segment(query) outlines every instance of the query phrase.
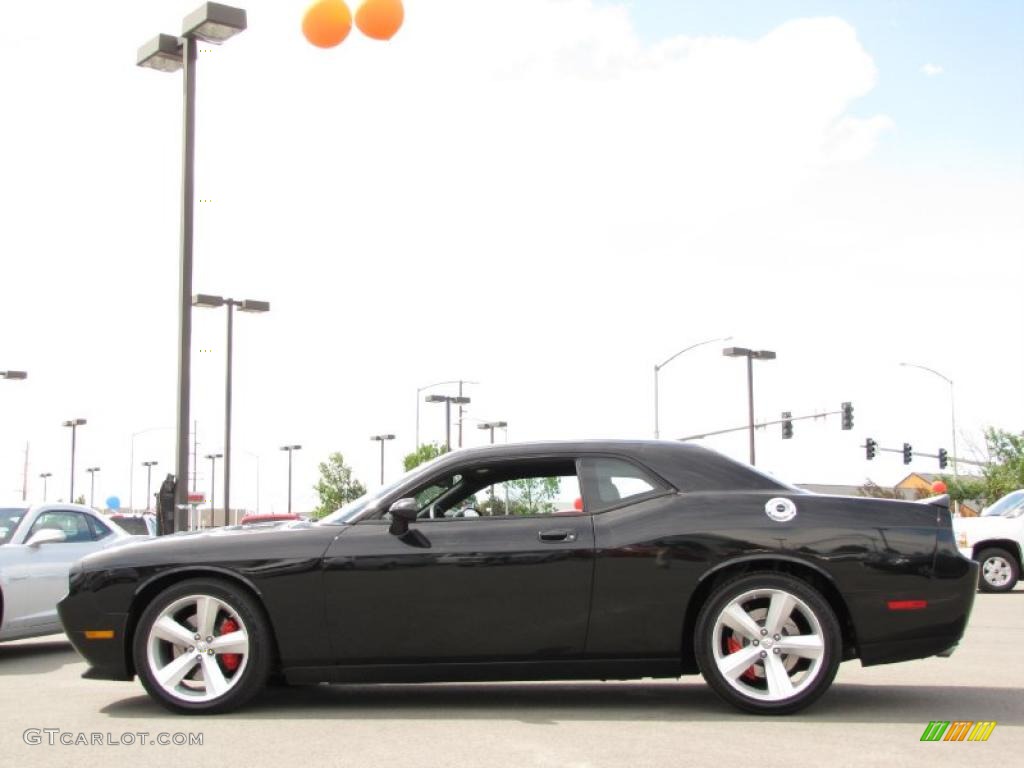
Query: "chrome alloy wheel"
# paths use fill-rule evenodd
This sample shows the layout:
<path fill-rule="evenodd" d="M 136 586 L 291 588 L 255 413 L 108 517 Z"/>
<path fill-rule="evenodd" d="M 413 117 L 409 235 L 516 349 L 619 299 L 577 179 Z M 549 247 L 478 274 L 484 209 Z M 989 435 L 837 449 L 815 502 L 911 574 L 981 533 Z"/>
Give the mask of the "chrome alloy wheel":
<path fill-rule="evenodd" d="M 810 687 L 821 673 L 824 653 L 824 634 L 818 618 L 805 602 L 791 593 L 774 587 L 744 592 L 729 602 L 716 618 L 712 638 L 712 651 L 718 670 L 730 685 L 745 697 L 767 702 L 776 702 L 790 699 Z"/>
<path fill-rule="evenodd" d="M 995 588 L 1005 587 L 1012 578 L 1012 569 L 1011 565 L 1007 559 L 998 555 L 993 555 L 986 558 L 982 565 L 982 576 L 987 584 Z"/>
<path fill-rule="evenodd" d="M 219 698 L 232 689 L 243 677 L 250 653 L 249 632 L 239 613 L 226 602 L 210 595 L 196 594 L 179 598 L 163 609 L 152 625 L 147 639 L 146 656 L 152 677 L 168 696 L 184 702 L 206 702 Z"/>

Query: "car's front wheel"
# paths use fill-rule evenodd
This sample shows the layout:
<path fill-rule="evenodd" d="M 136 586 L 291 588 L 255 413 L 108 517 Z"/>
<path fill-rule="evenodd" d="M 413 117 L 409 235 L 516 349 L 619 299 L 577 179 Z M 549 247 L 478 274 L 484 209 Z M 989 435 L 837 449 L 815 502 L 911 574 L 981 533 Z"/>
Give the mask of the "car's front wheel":
<path fill-rule="evenodd" d="M 271 668 L 272 644 L 269 628 L 260 608 L 248 592 L 229 582 L 216 579 L 192 579 L 172 586 L 160 593 L 142 613 L 134 638 L 133 651 L 135 667 L 145 688 L 152 697 L 174 712 L 211 713 L 232 710 L 246 703 L 264 687 Z"/>
<path fill-rule="evenodd" d="M 767 714 L 787 714 L 806 707 L 823 694 L 831 684 L 841 659 L 841 633 L 835 614 L 825 599 L 804 581 L 784 574 L 758 573 L 738 577 L 719 586 L 708 599 L 698 617 L 694 642 L 697 660 L 705 680 L 726 701 L 745 711 Z"/>
<path fill-rule="evenodd" d="M 1008 592 L 1014 588 L 1019 578 L 1019 566 L 1015 557 L 1009 552 L 1000 548 L 988 548 L 979 553 L 976 559 L 980 564 L 980 571 L 979 588 L 985 592 Z"/>

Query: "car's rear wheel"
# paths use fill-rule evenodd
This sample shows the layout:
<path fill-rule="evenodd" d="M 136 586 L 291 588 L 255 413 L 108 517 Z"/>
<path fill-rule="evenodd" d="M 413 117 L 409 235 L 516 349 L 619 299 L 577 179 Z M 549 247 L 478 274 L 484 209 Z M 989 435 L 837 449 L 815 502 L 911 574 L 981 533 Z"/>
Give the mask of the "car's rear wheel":
<path fill-rule="evenodd" d="M 980 552 L 976 558 L 980 564 L 980 571 L 979 588 L 985 592 L 1007 592 L 1013 590 L 1020 576 L 1019 565 L 1016 558 L 1009 552 L 1000 548 L 989 548 Z"/>
<path fill-rule="evenodd" d="M 825 599 L 804 581 L 784 574 L 758 573 L 739 577 L 718 587 L 704 605 L 698 617 L 694 642 L 698 664 L 706 681 L 727 702 L 750 713 L 785 714 L 800 710 L 819 698 L 831 684 L 841 659 L 841 632 L 834 613 Z"/>
<path fill-rule="evenodd" d="M 152 697 L 173 711 L 199 713 L 225 712 L 243 705 L 264 687 L 271 667 L 272 643 L 269 628 L 260 608 L 248 592 L 229 582 L 216 579 L 193 579 L 172 586 L 160 593 L 142 613 L 133 642 L 135 667 L 145 688 Z"/>

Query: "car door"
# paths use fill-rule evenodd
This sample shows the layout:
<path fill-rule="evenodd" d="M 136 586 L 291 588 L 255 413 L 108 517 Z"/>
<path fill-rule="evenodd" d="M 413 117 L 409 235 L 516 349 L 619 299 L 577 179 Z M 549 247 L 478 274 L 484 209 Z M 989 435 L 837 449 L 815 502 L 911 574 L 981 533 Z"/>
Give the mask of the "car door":
<path fill-rule="evenodd" d="M 68 572 L 72 563 L 103 546 L 113 535 L 109 527 L 78 510 L 64 509 L 41 510 L 32 521 L 25 521 L 28 526 L 24 534 L 18 536 L 18 543 L 5 544 L 3 554 L 4 630 L 14 631 L 51 625 L 59 627 L 56 605 L 67 592 Z M 33 546 L 26 544 L 36 532 L 47 528 L 62 530 L 66 540 Z"/>
<path fill-rule="evenodd" d="M 328 627 L 337 663 L 436 661 L 440 662 L 515 661 L 581 657 L 585 645 L 593 568 L 594 542 L 592 519 L 573 507 L 573 499 L 550 499 L 528 509 L 492 484 L 472 493 L 476 507 L 466 505 L 470 498 L 425 499 L 422 518 L 412 523 L 407 533 L 395 536 L 387 519 L 359 521 L 335 540 L 326 554 L 324 570 Z M 534 473 L 561 473 L 565 485 L 578 487 L 575 458 L 557 463 L 535 465 Z M 508 469 L 491 465 L 457 470 L 467 475 L 489 471 L 508 474 Z M 423 489 L 430 489 L 437 478 L 425 481 Z M 532 483 L 528 477 L 508 482 Z M 579 495 L 570 488 L 563 496 Z"/>

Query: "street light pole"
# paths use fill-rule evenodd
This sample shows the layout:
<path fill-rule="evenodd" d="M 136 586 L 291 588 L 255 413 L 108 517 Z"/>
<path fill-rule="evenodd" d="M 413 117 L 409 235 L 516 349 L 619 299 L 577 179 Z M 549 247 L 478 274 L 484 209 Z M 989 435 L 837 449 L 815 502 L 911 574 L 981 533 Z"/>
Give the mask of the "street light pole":
<path fill-rule="evenodd" d="M 95 473 L 102 469 L 99 467 L 90 467 L 86 470 L 90 475 L 90 507 L 95 507 L 94 501 Z"/>
<path fill-rule="evenodd" d="M 74 503 L 74 484 L 75 464 L 76 442 L 76 433 L 77 427 L 87 424 L 87 420 L 83 418 L 68 420 L 63 422 L 63 427 L 70 427 L 72 431 L 71 450 L 71 467 L 70 484 L 69 503 Z"/>
<path fill-rule="evenodd" d="M 462 393 L 462 388 L 464 384 L 479 385 L 478 381 L 458 380 L 451 380 L 438 382 L 417 388 L 416 403 L 416 420 L 415 443 L 417 451 L 420 446 L 420 394 L 424 391 L 439 386 L 451 384 L 458 384 L 460 388 L 460 397 Z"/>
<path fill-rule="evenodd" d="M 204 458 L 211 460 L 211 492 L 210 496 L 211 510 L 211 518 L 210 523 L 211 527 L 215 527 L 216 522 L 215 519 L 215 461 L 219 458 L 223 458 L 224 454 L 220 453 L 208 454 Z"/>
<path fill-rule="evenodd" d="M 155 431 L 174 429 L 173 427 L 157 427 L 149 428 L 131 434 L 130 460 L 129 489 L 129 511 L 134 511 L 134 448 L 135 438 L 140 435 Z"/>
<path fill-rule="evenodd" d="M 654 365 L 654 435 L 655 439 L 660 439 L 659 418 L 660 409 L 659 386 L 659 376 L 660 370 L 684 353 L 702 346 L 715 342 L 732 340 L 732 336 L 709 339 L 691 345 L 681 350 L 670 357 L 660 364 Z"/>
<path fill-rule="evenodd" d="M 44 504 L 47 500 L 47 496 L 48 478 L 52 476 L 52 473 L 48 472 L 44 472 L 38 476 L 43 479 L 44 485 L 44 499 L 43 497 Z"/>
<path fill-rule="evenodd" d="M 483 422 L 478 425 L 478 429 L 489 430 L 490 436 L 490 444 L 494 445 L 494 432 L 496 428 L 507 428 L 507 421 L 493 421 L 491 422 Z"/>
<path fill-rule="evenodd" d="M 753 368 L 752 363 L 754 359 L 763 360 L 777 359 L 774 351 L 763 350 L 757 351 L 739 347 L 723 348 L 723 355 L 730 357 L 746 357 L 747 361 L 748 409 L 749 458 L 751 466 L 756 466 L 755 447 L 755 428 L 753 386 Z"/>
<path fill-rule="evenodd" d="M 290 445 L 282 446 L 280 450 L 288 452 L 288 513 L 292 514 L 292 471 L 293 467 L 292 460 L 292 455 L 295 450 L 300 450 L 303 446 L 295 444 L 297 445 Z"/>
<path fill-rule="evenodd" d="M 958 477 L 957 448 L 957 438 L 956 421 L 954 383 L 952 379 L 945 375 L 931 368 L 922 365 L 904 362 L 900 362 L 900 366 L 916 368 L 930 373 L 947 382 L 949 386 L 950 390 L 951 426 L 952 435 L 953 467 L 954 477 Z M 959 501 L 955 500 L 953 504 L 953 514 L 959 516 L 960 512 L 959 507 Z"/>
<path fill-rule="evenodd" d="M 394 434 L 383 434 L 371 436 L 371 441 L 380 441 L 380 482 L 383 487 L 384 484 L 384 445 L 386 441 L 392 440 L 396 439 Z"/>
<path fill-rule="evenodd" d="M 269 312 L 270 306 L 269 302 L 257 300 L 239 300 L 204 294 L 197 294 L 192 297 L 192 306 L 209 307 L 227 306 L 225 401 L 225 424 L 223 470 L 224 474 L 224 517 L 226 526 L 230 512 L 231 463 L 232 382 L 233 378 L 233 310 L 236 306 L 242 311 L 252 313 Z"/>
<path fill-rule="evenodd" d="M 189 456 L 189 426 L 191 353 L 191 313 L 193 254 L 196 77 L 197 47 L 200 41 L 219 44 L 247 27 L 246 11 L 216 3 L 206 3 L 184 19 L 181 38 L 162 34 L 139 49 L 137 62 L 139 66 L 170 72 L 183 69 L 183 122 L 181 206 L 180 225 L 178 364 L 176 435 L 175 530 L 182 530 L 187 524 L 183 517 L 187 508 Z"/>
<path fill-rule="evenodd" d="M 157 465 L 158 461 L 147 461 L 142 462 L 142 466 L 146 467 L 147 471 L 147 483 L 146 506 L 146 513 L 150 512 L 151 498 L 151 475 L 152 467 Z"/>
<path fill-rule="evenodd" d="M 470 397 L 442 395 L 429 395 L 425 398 L 425 402 L 434 403 L 445 403 L 446 423 L 446 438 L 445 443 L 447 452 L 451 452 L 451 407 L 452 403 L 459 405 L 460 409 L 464 405 L 471 403 Z"/>

